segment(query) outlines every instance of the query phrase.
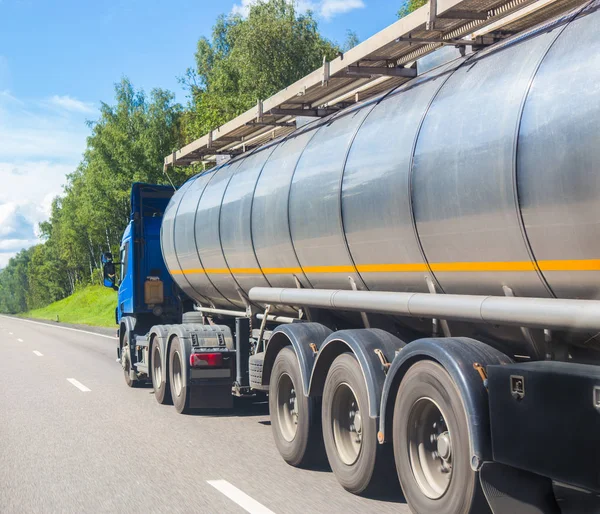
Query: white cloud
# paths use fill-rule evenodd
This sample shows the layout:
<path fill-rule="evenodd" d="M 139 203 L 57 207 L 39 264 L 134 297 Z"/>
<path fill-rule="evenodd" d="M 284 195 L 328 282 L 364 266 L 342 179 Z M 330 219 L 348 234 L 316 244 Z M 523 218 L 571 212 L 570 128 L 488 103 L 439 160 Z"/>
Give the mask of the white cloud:
<path fill-rule="evenodd" d="M 363 0 L 325 0 L 321 2 L 319 11 L 318 11 L 323 18 L 330 19 L 336 15 L 345 13 L 355 9 L 364 8 L 365 6 Z"/>
<path fill-rule="evenodd" d="M 322 18 L 328 20 L 337 15 L 345 13 L 358 8 L 364 8 L 365 4 L 363 0 L 295 0 L 294 2 L 297 9 L 300 12 L 312 11 Z M 243 16 L 247 16 L 251 5 L 256 3 L 261 0 L 241 0 L 240 4 L 234 4 L 231 14 L 239 14 Z"/>
<path fill-rule="evenodd" d="M 23 160 L 66 160 L 70 163 L 78 162 L 85 147 L 86 138 L 89 132 L 86 126 L 84 113 L 62 110 L 58 113 L 55 107 L 47 101 L 34 101 L 17 98 L 9 90 L 0 91 L 0 162 L 13 162 Z"/>
<path fill-rule="evenodd" d="M 39 243 L 38 224 L 49 217 L 52 199 L 61 193 L 67 174 L 75 170 L 84 150 L 89 130 L 84 121 L 89 113 L 87 105 L 68 96 L 56 96 L 59 102 L 46 99 L 33 100 L 15 97 L 11 92 L 0 87 L 0 185 L 0 268 L 4 267 L 10 258 L 20 250 Z"/>
<path fill-rule="evenodd" d="M 68 111 L 80 113 L 91 113 L 95 112 L 94 105 L 86 102 L 81 101 L 68 95 L 53 95 L 49 100 L 50 104 Z"/>
<path fill-rule="evenodd" d="M 256 2 L 256 0 L 242 0 L 240 4 L 235 4 L 232 8 L 231 13 L 235 15 L 238 14 L 243 16 L 247 16 L 249 11 L 250 6 Z"/>
<path fill-rule="evenodd" d="M 11 202 L 0 204 L 0 268 L 5 266 L 12 257 L 20 250 L 31 246 L 39 242 L 36 232 L 36 227 L 44 215 L 35 205 L 25 202 Z"/>

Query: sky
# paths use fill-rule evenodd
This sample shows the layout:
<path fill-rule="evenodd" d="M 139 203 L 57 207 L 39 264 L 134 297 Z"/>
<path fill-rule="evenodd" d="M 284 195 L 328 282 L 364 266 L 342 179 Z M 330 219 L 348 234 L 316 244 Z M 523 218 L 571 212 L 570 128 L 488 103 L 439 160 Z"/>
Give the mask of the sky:
<path fill-rule="evenodd" d="M 192 64 L 196 43 L 200 36 L 209 36 L 217 15 L 232 13 L 244 14 L 253 0 L 98 0 L 94 2 L 77 0 L 0 0 L 0 269 L 18 251 L 39 242 L 37 224 L 48 218 L 52 199 L 60 194 L 67 174 L 75 170 L 81 158 L 89 131 L 86 121 L 97 119 L 100 101 L 113 102 L 113 85 L 126 75 L 136 87 L 149 91 L 156 87 L 172 90 L 179 102 L 186 103 L 186 94 L 177 81 Z M 323 36 L 342 44 L 348 30 L 354 31 L 362 41 L 392 23 L 402 0 L 296 0 L 297 9 L 314 11 Z"/>

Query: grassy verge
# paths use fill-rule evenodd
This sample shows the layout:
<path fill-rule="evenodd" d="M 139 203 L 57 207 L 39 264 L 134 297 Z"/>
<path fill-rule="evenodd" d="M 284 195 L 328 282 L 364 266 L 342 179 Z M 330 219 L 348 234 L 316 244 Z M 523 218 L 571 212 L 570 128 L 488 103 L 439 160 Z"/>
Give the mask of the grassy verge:
<path fill-rule="evenodd" d="M 94 326 L 115 327 L 115 310 L 117 299 L 117 293 L 111 289 L 100 286 L 89 286 L 64 299 L 51 304 L 43 308 L 33 310 L 20 315 L 23 317 L 52 320 L 56 321 L 57 315 L 60 322 L 90 325 Z"/>

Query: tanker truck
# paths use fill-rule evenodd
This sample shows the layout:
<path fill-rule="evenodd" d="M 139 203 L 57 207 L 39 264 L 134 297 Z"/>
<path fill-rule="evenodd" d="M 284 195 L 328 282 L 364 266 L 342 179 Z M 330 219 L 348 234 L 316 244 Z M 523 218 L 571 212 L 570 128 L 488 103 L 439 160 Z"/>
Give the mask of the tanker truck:
<path fill-rule="evenodd" d="M 180 414 L 196 408 L 232 408 L 234 396 L 268 396 L 273 437 L 282 458 L 292 466 L 305 466 L 326 459 L 341 486 L 354 494 L 399 486 L 414 513 L 560 512 L 553 490 L 558 482 L 599 494 L 600 490 L 600 11 L 594 1 L 578 11 L 487 48 L 450 60 L 377 97 L 306 124 L 289 134 L 192 177 L 178 189 L 137 183 L 132 187 L 132 218 L 122 238 L 116 319 L 119 329 L 118 359 L 130 388 L 151 382 L 158 404 L 172 403 Z M 115 287 L 115 261 L 105 254 L 105 285 Z"/>

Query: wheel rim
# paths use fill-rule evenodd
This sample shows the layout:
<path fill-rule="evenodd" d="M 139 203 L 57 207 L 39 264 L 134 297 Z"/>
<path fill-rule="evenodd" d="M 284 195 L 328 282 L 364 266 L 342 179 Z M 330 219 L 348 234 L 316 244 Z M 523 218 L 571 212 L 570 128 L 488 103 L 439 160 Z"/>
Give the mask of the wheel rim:
<path fill-rule="evenodd" d="M 183 379 L 181 361 L 180 354 L 176 351 L 173 355 L 173 375 L 172 379 L 174 391 L 176 395 L 180 397 L 183 386 Z"/>
<path fill-rule="evenodd" d="M 452 439 L 444 415 L 438 404 L 430 398 L 423 397 L 415 402 L 408 417 L 408 444 L 410 464 L 416 481 L 422 492 L 431 499 L 438 499 L 446 493 L 451 482 L 453 470 L 452 459 Z"/>
<path fill-rule="evenodd" d="M 363 429 L 362 417 L 359 404 L 356 395 L 350 385 L 346 383 L 338 385 L 333 396 L 332 405 L 332 422 L 333 436 L 338 454 L 343 463 L 350 466 L 356 462 L 360 454 L 362 446 Z"/>
<path fill-rule="evenodd" d="M 160 389 L 162 382 L 162 367 L 161 356 L 160 351 L 157 345 L 155 345 L 153 350 L 152 357 L 152 361 L 153 365 L 152 370 L 153 370 L 152 377 L 153 384 L 155 389 Z"/>
<path fill-rule="evenodd" d="M 281 433 L 285 440 L 289 442 L 293 441 L 297 432 L 298 420 L 298 414 L 297 397 L 293 381 L 287 373 L 283 373 L 279 378 L 277 386 L 277 407 L 278 419 Z"/>

